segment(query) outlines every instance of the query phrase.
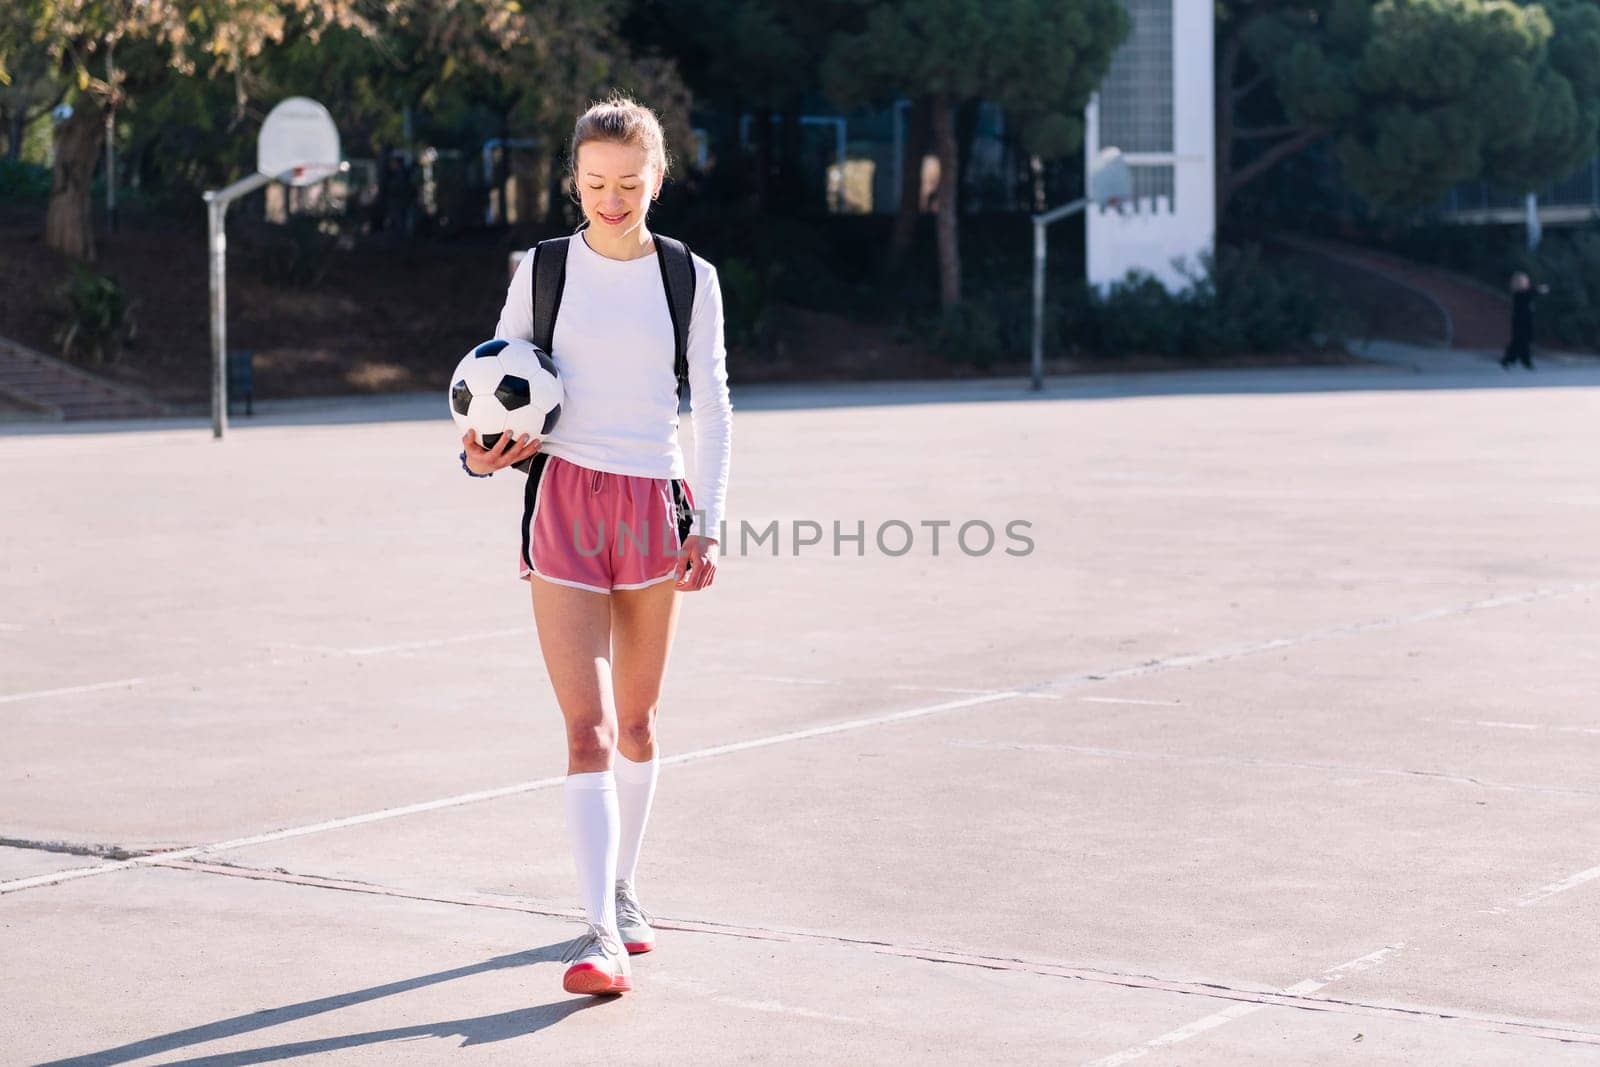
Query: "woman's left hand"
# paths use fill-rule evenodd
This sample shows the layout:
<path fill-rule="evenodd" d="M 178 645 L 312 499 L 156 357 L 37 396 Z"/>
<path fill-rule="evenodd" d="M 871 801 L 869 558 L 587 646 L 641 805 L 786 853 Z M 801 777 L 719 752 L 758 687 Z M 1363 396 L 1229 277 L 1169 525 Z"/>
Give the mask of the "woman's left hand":
<path fill-rule="evenodd" d="M 720 546 L 716 540 L 698 535 L 691 535 L 684 544 L 678 556 L 676 574 L 676 589 L 683 591 L 695 591 L 709 587 L 714 582 Z"/>

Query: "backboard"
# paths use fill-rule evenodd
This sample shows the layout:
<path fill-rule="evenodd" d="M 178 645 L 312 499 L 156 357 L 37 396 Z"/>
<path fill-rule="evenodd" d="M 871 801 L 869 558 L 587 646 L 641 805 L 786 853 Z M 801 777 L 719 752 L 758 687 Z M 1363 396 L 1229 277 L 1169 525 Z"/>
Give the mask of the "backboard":
<path fill-rule="evenodd" d="M 312 185 L 339 171 L 341 151 L 338 132 L 329 112 L 320 103 L 305 97 L 289 97 L 275 106 L 264 121 L 258 139 L 258 172 L 294 186 Z"/>
<path fill-rule="evenodd" d="M 1131 173 L 1119 147 L 1110 146 L 1099 150 L 1091 166 L 1089 177 L 1089 198 L 1102 207 L 1114 207 L 1119 203 L 1130 199 L 1132 195 Z"/>

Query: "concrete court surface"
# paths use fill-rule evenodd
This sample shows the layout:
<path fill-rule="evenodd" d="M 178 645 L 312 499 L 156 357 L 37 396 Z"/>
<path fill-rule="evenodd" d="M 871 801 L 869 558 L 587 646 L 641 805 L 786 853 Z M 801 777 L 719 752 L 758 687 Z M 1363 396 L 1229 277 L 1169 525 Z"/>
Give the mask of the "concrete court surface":
<path fill-rule="evenodd" d="M 306 1058 L 335 1063 L 971 1062 L 1600 1064 L 1600 369 L 1571 365 L 1508 376 L 1482 362 L 1055 380 L 1041 396 L 1008 382 L 737 389 L 731 539 L 716 589 L 688 597 L 660 716 L 663 774 L 641 866 L 640 893 L 662 928 L 659 951 L 633 960 L 638 992 L 607 1002 L 563 994 L 559 956 L 579 914 L 561 804 L 562 734 L 515 562 L 522 476 L 467 480 L 439 399 L 279 406 L 215 445 L 198 421 L 0 430 L 0 839 L 0 1062 L 247 1064 Z M 987 555 L 961 552 L 955 529 L 979 519 L 998 532 Z M 738 521 L 779 537 L 740 553 Z M 823 544 L 797 546 L 794 522 L 821 523 Z M 832 523 L 867 536 L 833 554 Z M 1032 552 L 1007 535 L 1021 519 Z"/>

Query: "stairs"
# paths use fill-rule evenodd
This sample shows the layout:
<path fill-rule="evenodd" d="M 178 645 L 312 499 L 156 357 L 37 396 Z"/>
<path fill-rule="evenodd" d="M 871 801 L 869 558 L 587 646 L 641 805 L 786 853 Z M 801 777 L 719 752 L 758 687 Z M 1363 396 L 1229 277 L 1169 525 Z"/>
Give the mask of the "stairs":
<path fill-rule="evenodd" d="M 13 398 L 25 406 L 40 410 L 44 417 L 62 420 L 149 418 L 168 414 L 165 407 L 130 388 L 108 382 L 59 360 L 51 358 L 10 340 L 0 337 L 0 393 Z"/>

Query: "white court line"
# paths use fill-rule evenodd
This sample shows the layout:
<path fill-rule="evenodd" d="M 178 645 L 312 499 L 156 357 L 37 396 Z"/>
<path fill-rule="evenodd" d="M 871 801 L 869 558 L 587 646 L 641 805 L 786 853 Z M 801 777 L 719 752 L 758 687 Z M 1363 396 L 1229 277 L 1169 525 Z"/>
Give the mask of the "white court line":
<path fill-rule="evenodd" d="M 1559 881 L 1530 892 L 1517 901 L 1517 907 L 1529 907 L 1551 897 L 1593 880 L 1600 878 L 1600 866 L 1596 866 Z"/>
<path fill-rule="evenodd" d="M 953 694 L 980 694 L 994 692 L 986 689 L 967 687 L 952 687 L 905 684 L 894 684 L 886 688 L 896 691 L 921 692 L 935 692 Z M 1019 691 L 1019 695 L 1028 699 L 1051 700 L 1062 700 L 1061 696 L 1055 694 L 1031 692 L 1025 689 Z"/>
<path fill-rule="evenodd" d="M 1106 681 L 1141 676 L 1178 667 L 1202 665 L 1354 634 L 1393 629 L 1499 607 L 1520 605 L 1599 590 L 1600 582 L 1583 582 L 1564 586 L 1540 588 L 1526 593 L 1502 595 L 1451 607 L 1443 607 L 1413 614 L 1357 623 L 1342 624 L 1311 631 L 1292 637 L 1279 638 L 1212 651 L 1155 659 L 1139 665 L 1097 674 L 1080 675 L 1039 686 L 1024 687 L 1033 690 L 1047 688 L 1075 687 L 1086 681 Z"/>
<path fill-rule="evenodd" d="M 774 1000 L 753 1001 L 741 999 L 722 993 L 708 983 L 695 979 L 684 979 L 666 975 L 652 976 L 652 983 L 678 988 L 694 995 L 705 997 L 715 1002 L 747 1010 L 772 1013 L 787 1014 L 826 1021 L 863 1025 L 868 1022 L 863 1019 L 827 1013 L 785 1004 Z"/>
<path fill-rule="evenodd" d="M 245 837 L 4 882 L 0 882 L 0 895 L 139 866 L 192 858 L 205 853 L 227 851 L 452 807 L 521 794 L 564 784 L 565 774 L 472 793 L 463 794 Z M 850 720 L 662 757 L 662 766 L 684 763 L 764 747 L 917 718 L 966 707 L 1020 697 L 1017 691 L 1000 691 L 960 700 L 945 702 L 859 719 Z"/>
<path fill-rule="evenodd" d="M 1115 1067 L 1142 1057 L 1153 1051 L 1171 1046 L 1267 1007 L 1265 1003 L 1239 1003 L 1122 1051 L 1089 1062 L 1084 1067 Z M 1404 942 L 1382 948 L 1335 967 L 1324 973 L 1320 979 L 1305 980 L 1280 991 L 1283 995 L 1304 996 L 1322 989 L 1347 975 L 1369 969 L 1404 947 Z"/>
<path fill-rule="evenodd" d="M 75 686 L 0 695 L 0 704 L 4 704 L 37 698 L 86 693 L 119 688 L 131 688 L 155 681 L 174 680 L 185 676 L 177 673 L 130 678 Z"/>
<path fill-rule="evenodd" d="M 1192 666 L 1243 657 L 1320 640 L 1376 630 L 1390 629 L 1491 608 L 1528 603 L 1600 589 L 1600 581 L 1539 589 L 1528 593 L 1507 595 L 1419 613 L 1360 623 L 1344 624 L 1295 636 L 1230 647 L 1219 650 L 1154 659 L 1138 665 L 1097 673 L 1086 673 L 1054 681 L 1019 687 L 1024 696 L 1040 699 L 1051 698 L 1044 690 L 1080 686 L 1087 683 L 1137 677 L 1177 667 Z M 36 691 L 0 695 L 0 704 L 185 678 L 192 678 L 266 663 L 275 664 L 282 661 L 275 658 L 267 661 L 249 661 L 227 664 L 209 672 L 176 673 Z M 537 631 L 527 626 L 387 645 L 352 648 L 316 648 L 321 653 L 354 656 L 418 650 Z M 784 676 L 745 675 L 752 679 L 814 685 L 839 684 L 827 679 L 809 679 Z"/>
<path fill-rule="evenodd" d="M 210 851 L 230 850 L 460 805 L 490 800 L 562 784 L 566 777 L 562 775 L 494 789 L 459 795 L 241 838 L 142 856 L 0 883 L 0 895 L 16 891 L 134 867 L 188 859 Z"/>
<path fill-rule="evenodd" d="M 997 701 L 1032 696 L 1044 690 L 1081 685 L 1111 678 L 1154 673 L 1174 667 L 1237 657 L 1337 635 L 1402 625 L 1407 621 L 1423 621 L 1479 610 L 1564 595 L 1599 587 L 1600 583 L 1585 583 L 1554 590 L 1544 589 L 1521 595 L 1501 597 L 1394 619 L 1334 627 L 1293 638 L 1277 639 L 1255 645 L 1237 646 L 1223 651 L 1152 660 L 1138 666 L 1099 673 L 1084 673 L 1053 681 L 977 695 L 971 698 L 754 739 L 664 758 L 662 764 L 677 763 L 884 724 Z M 0 882 L 0 894 L 115 871 L 163 859 L 189 858 L 209 851 L 238 848 L 530 791 L 564 781 L 562 776 L 369 813 L 208 845 L 6 882 Z"/>
<path fill-rule="evenodd" d="M 1453 725 L 1474 726 L 1495 729 L 1509 729 L 1529 731 L 1545 731 L 1594 735 L 1600 735 L 1600 727 L 1585 727 L 1497 721 L 1450 720 Z"/>
<path fill-rule="evenodd" d="M 502 637 L 536 633 L 533 626 L 520 626 L 433 639 L 374 646 L 349 648 L 270 642 L 258 647 L 264 650 L 275 648 L 325 655 L 352 657 L 388 654 L 407 651 L 413 651 Z M 0 694 L 0 705 L 32 699 L 79 694 L 117 688 L 129 688 L 152 683 L 187 679 L 243 668 L 281 663 L 281 658 L 231 661 L 211 670 L 200 672 L 174 672 L 80 685 L 4 694 Z M 0 628 L 22 631 L 27 627 L 4 623 Z M 74 634 L 72 630 L 56 630 L 57 634 Z M 84 629 L 83 634 L 95 633 Z"/>
<path fill-rule="evenodd" d="M 963 748 L 1070 754 L 1131 761 L 1178 763 L 1197 766 L 1252 767 L 1295 770 L 1306 769 L 1333 773 L 1409 777 L 1496 790 L 1559 795 L 1600 796 L 1600 790 L 1570 787 L 1498 782 L 1444 772 L 1378 767 L 1327 762 L 1276 760 L 1254 757 L 1150 752 L 1058 743 L 1016 742 L 956 739 L 947 741 L 947 746 Z"/>
<path fill-rule="evenodd" d="M 1215 1028 L 1267 1005 L 1253 1004 L 1229 1008 L 1112 1055 L 1091 1062 L 1084 1067 L 1113 1067 L 1141 1057 L 1151 1051 L 1177 1043 L 1195 1035 Z M 1282 992 L 1293 995 L 1306 995 L 1319 989 L 1346 973 L 1352 973 L 1375 966 L 1386 956 L 1403 948 L 1405 941 L 1360 957 L 1327 973 L 1320 982 L 1309 980 L 1290 987 Z M 1525 894 L 1515 902 L 1518 907 L 1527 907 L 1600 878 L 1600 865 Z M 1504 914 L 1503 906 L 1484 910 L 1493 914 Z"/>
<path fill-rule="evenodd" d="M 394 644 L 336 649 L 339 653 L 349 656 L 378 655 L 404 651 L 414 651 L 502 637 L 531 635 L 537 632 L 535 627 L 527 625 L 470 634 L 461 634 L 443 638 L 392 643 Z"/>

